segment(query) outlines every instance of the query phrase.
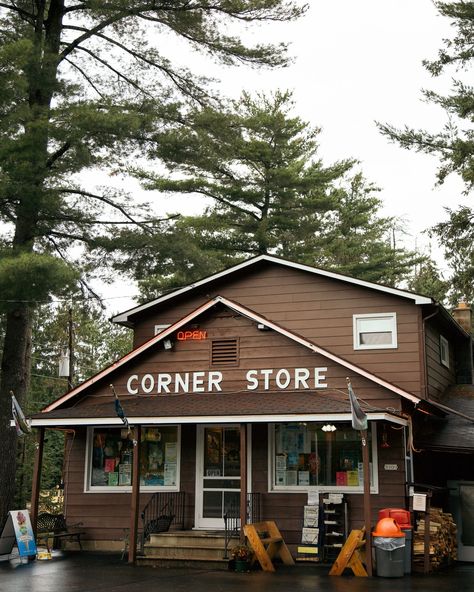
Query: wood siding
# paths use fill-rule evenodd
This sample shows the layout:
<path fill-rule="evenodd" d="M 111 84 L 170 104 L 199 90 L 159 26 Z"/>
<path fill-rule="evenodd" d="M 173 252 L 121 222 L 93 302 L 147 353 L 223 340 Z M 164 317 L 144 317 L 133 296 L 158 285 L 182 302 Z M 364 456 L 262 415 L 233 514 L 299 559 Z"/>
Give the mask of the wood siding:
<path fill-rule="evenodd" d="M 453 341 L 448 339 L 449 347 L 449 368 L 441 363 L 440 348 L 440 331 L 435 327 L 431 325 L 425 329 L 426 351 L 427 385 L 428 394 L 429 398 L 440 399 L 448 386 L 456 383 L 454 351 Z M 449 336 L 443 334 L 446 338 Z"/>
<path fill-rule="evenodd" d="M 233 393 L 248 392 L 246 376 L 247 371 L 253 369 L 287 369 L 291 372 L 296 368 L 327 368 L 325 380 L 330 390 L 339 389 L 346 393 L 347 388 L 346 377 L 350 377 L 357 395 L 371 404 L 375 408 L 382 410 L 389 408 L 401 409 L 400 397 L 321 355 L 313 353 L 306 348 L 273 331 L 259 331 L 251 320 L 238 315 L 231 314 L 225 308 L 200 320 L 200 329 L 207 331 L 208 339 L 204 341 L 177 341 L 172 350 L 164 350 L 161 344 L 143 354 L 127 367 L 121 368 L 88 390 L 88 397 L 78 404 L 93 404 L 102 400 L 113 399 L 108 383 L 113 382 L 116 390 L 124 401 L 127 397 L 127 381 L 131 375 L 138 375 L 139 379 L 134 384 L 138 384 L 142 376 L 149 374 L 156 380 L 158 373 L 186 373 L 216 369 L 222 372 L 223 378 L 221 384 L 222 392 Z M 235 367 L 212 368 L 210 346 L 212 338 L 239 337 L 239 365 Z M 388 365 L 390 371 L 386 375 L 393 378 L 403 373 L 405 377 L 411 376 L 416 383 L 418 374 L 415 362 L 400 362 L 392 360 Z M 269 390 L 277 390 L 274 377 L 269 382 Z M 368 360 L 371 356 L 364 352 L 362 358 Z M 256 411 L 262 412 L 256 402 Z M 382 352 L 384 358 L 390 354 Z M 256 390 L 256 400 L 258 400 L 258 390 Z M 156 389 L 151 394 L 157 394 Z M 344 398 L 343 392 L 339 397 Z"/>
<path fill-rule="evenodd" d="M 162 305 L 159 309 L 150 308 L 142 318 L 137 318 L 134 339 L 134 347 L 153 337 L 155 324 L 172 324 L 214 296 L 219 295 L 232 299 L 339 356 L 412 393 L 420 396 L 422 389 L 422 378 L 420 370 L 422 359 L 419 338 L 419 322 L 420 308 L 411 301 L 384 293 L 335 280 L 288 268 L 271 265 L 263 269 L 251 270 L 244 276 L 228 276 L 221 282 L 203 287 L 201 293 L 194 293 L 185 300 L 181 297 Z M 397 313 L 398 345 L 397 349 L 388 349 L 357 351 L 353 350 L 353 315 L 357 314 L 393 312 Z"/>
<path fill-rule="evenodd" d="M 67 518 L 70 523 L 81 522 L 86 535 L 83 539 L 98 542 L 123 541 L 124 533 L 130 526 L 131 494 L 127 492 L 84 492 L 86 430 L 77 430 L 67 462 L 68 470 L 65 491 Z M 262 519 L 275 520 L 292 550 L 301 542 L 301 530 L 303 526 L 303 508 L 307 501 L 307 493 L 274 492 L 269 490 L 268 459 L 268 424 L 254 424 L 252 429 L 250 490 L 260 494 Z M 386 508 L 405 508 L 405 473 L 403 447 L 403 430 L 388 427 L 389 448 L 380 448 L 382 429 L 378 429 L 378 467 L 379 493 L 371 495 L 372 513 L 372 527 L 377 523 L 379 510 Z M 194 524 L 195 500 L 195 483 L 196 425 L 182 426 L 181 439 L 181 457 L 180 490 L 185 492 L 185 528 L 192 528 Z M 363 494 L 348 494 L 349 529 L 362 527 L 363 522 Z M 140 493 L 140 513 L 152 494 Z M 385 464 L 396 464 L 399 468 L 395 471 L 383 470 Z"/>

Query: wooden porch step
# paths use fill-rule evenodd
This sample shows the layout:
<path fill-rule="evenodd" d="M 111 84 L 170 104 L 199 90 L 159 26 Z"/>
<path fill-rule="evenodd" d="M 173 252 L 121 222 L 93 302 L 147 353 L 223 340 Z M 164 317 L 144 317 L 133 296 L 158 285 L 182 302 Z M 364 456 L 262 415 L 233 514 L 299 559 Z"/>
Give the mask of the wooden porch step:
<path fill-rule="evenodd" d="M 151 534 L 150 539 L 145 546 L 182 546 L 197 547 L 201 548 L 206 547 L 213 547 L 220 546 L 223 550 L 225 538 L 223 531 L 204 531 L 191 530 L 187 531 L 170 531 L 163 533 Z M 230 547 L 238 543 L 238 539 L 236 538 L 231 540 Z"/>
<path fill-rule="evenodd" d="M 224 548 L 225 538 L 223 532 L 197 531 L 173 531 L 169 532 L 150 535 L 150 541 L 145 544 L 143 555 L 144 559 L 157 560 L 188 561 L 194 562 L 198 561 L 211 562 L 223 562 L 227 564 L 228 560 L 224 560 Z M 230 540 L 229 546 L 229 550 L 238 543 L 238 538 Z"/>

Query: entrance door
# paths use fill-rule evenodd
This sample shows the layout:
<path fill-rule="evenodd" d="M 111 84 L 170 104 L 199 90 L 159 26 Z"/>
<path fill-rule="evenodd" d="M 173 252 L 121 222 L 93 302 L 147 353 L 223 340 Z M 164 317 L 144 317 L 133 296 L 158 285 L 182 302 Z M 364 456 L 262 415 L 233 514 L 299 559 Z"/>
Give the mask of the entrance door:
<path fill-rule="evenodd" d="M 196 469 L 196 515 L 195 524 L 196 528 L 224 529 L 224 514 L 233 505 L 239 512 L 240 494 L 240 430 L 238 426 L 198 426 L 198 431 Z"/>

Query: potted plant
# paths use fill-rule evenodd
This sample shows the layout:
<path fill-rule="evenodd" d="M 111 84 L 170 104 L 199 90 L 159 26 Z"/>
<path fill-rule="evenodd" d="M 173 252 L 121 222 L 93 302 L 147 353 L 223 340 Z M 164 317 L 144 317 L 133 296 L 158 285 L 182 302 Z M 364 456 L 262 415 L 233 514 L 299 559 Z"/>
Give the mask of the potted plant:
<path fill-rule="evenodd" d="M 231 551 L 231 555 L 234 562 L 236 572 L 245 572 L 249 570 L 250 565 L 250 561 L 253 553 L 251 549 L 246 545 L 238 545 L 233 547 Z"/>

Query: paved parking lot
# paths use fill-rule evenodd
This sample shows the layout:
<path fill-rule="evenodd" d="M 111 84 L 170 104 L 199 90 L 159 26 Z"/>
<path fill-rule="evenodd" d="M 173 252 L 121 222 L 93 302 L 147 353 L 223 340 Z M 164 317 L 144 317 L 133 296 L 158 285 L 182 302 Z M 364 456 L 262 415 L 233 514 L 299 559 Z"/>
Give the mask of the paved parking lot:
<path fill-rule="evenodd" d="M 398 578 L 357 578 L 349 574 L 341 577 L 331 577 L 327 575 L 329 568 L 321 566 L 298 565 L 294 567 L 279 567 L 274 574 L 258 571 L 242 574 L 226 571 L 198 569 L 135 567 L 121 561 L 118 555 L 105 553 L 71 552 L 67 553 L 55 552 L 53 560 L 22 563 L 18 560 L 0 561 L 0 592 L 143 592 L 147 590 L 156 590 L 160 592 L 244 592 L 264 592 L 270 589 L 274 592 L 362 592 L 382 591 L 387 592 L 425 592 L 442 591 L 449 592 L 474 590 L 474 564 L 460 564 L 432 575 L 413 574 Z"/>

